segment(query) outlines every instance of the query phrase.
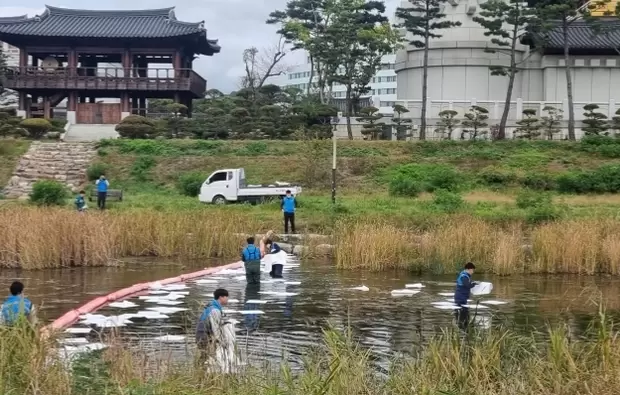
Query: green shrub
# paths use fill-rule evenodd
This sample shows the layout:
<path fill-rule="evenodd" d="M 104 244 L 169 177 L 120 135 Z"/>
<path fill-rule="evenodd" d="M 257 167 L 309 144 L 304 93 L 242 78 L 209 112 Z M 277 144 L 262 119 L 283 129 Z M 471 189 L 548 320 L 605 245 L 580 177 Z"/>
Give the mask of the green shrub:
<path fill-rule="evenodd" d="M 390 195 L 396 196 L 415 197 L 419 195 L 423 190 L 422 184 L 418 181 L 411 178 L 403 174 L 398 174 L 390 181 L 389 186 L 389 191 Z"/>
<path fill-rule="evenodd" d="M 240 153 L 240 154 L 244 155 L 255 156 L 263 155 L 267 153 L 269 149 L 268 143 L 261 141 L 255 141 L 247 143 Z"/>
<path fill-rule="evenodd" d="M 94 181 L 100 178 L 101 175 L 104 175 L 107 169 L 107 165 L 103 163 L 95 163 L 91 165 L 90 165 L 87 170 L 87 177 L 89 181 Z"/>
<path fill-rule="evenodd" d="M 132 139 L 146 139 L 155 137 L 155 123 L 147 118 L 137 115 L 129 115 L 122 120 L 116 127 L 115 129 L 121 137 Z"/>
<path fill-rule="evenodd" d="M 448 213 L 454 213 L 460 210 L 464 206 L 465 202 L 460 194 L 441 189 L 436 191 L 433 200 L 433 204 L 442 211 Z"/>
<path fill-rule="evenodd" d="M 591 171 L 573 172 L 569 172 L 561 175 L 556 179 L 558 191 L 565 193 L 616 193 L 620 192 L 620 165 L 610 164 L 612 165 L 605 165 Z"/>
<path fill-rule="evenodd" d="M 407 164 L 396 168 L 391 174 L 393 178 L 390 182 L 390 185 L 395 184 L 409 185 L 410 186 L 416 184 L 418 190 L 430 192 L 440 189 L 452 191 L 458 190 L 462 183 L 463 176 L 452 166 L 437 164 Z M 411 182 L 407 182 L 408 178 Z"/>
<path fill-rule="evenodd" d="M 552 175 L 544 173 L 527 173 L 520 181 L 521 185 L 527 188 L 534 190 L 548 191 L 556 189 L 556 180 Z"/>
<path fill-rule="evenodd" d="M 35 204 L 43 206 L 51 206 L 56 205 L 60 206 L 64 205 L 68 195 L 68 191 L 66 186 L 58 181 L 50 180 L 42 180 L 34 183 L 32 191 L 30 194 L 30 201 Z"/>
<path fill-rule="evenodd" d="M 536 224 L 541 222 L 545 222 L 557 220 L 562 217 L 562 211 L 557 207 L 553 205 L 543 205 L 528 209 L 526 216 L 526 218 L 529 223 Z"/>
<path fill-rule="evenodd" d="M 504 186 L 512 184 L 516 181 L 517 177 L 513 171 L 501 168 L 495 167 L 486 167 L 479 172 L 478 177 L 483 184 L 493 186 L 497 186 L 501 185 Z"/>
<path fill-rule="evenodd" d="M 150 176 L 150 170 L 156 165 L 156 161 L 152 157 L 148 156 L 139 156 L 135 161 L 131 169 L 131 175 L 138 181 L 145 181 L 149 180 Z"/>
<path fill-rule="evenodd" d="M 516 204 L 518 208 L 525 209 L 543 206 L 552 204 L 552 200 L 551 195 L 547 193 L 543 193 L 530 190 L 524 190 L 519 193 L 516 198 Z"/>
<path fill-rule="evenodd" d="M 45 119 L 41 118 L 28 118 L 20 122 L 20 126 L 25 129 L 28 133 L 29 138 L 38 139 L 42 137 L 53 128 L 51 123 Z"/>
<path fill-rule="evenodd" d="M 202 173 L 198 172 L 190 172 L 192 173 L 187 173 L 180 176 L 177 181 L 177 188 L 181 194 L 188 196 L 195 197 L 199 195 L 201 186 L 204 182 L 208 176 Z"/>

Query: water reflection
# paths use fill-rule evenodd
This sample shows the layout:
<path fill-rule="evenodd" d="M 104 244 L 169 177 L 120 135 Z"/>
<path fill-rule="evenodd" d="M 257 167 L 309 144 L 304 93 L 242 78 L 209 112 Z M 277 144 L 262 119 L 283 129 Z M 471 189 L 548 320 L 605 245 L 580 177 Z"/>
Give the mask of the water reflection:
<path fill-rule="evenodd" d="M 234 277 L 227 277 L 212 284 L 192 285 L 183 305 L 188 311 L 173 314 L 166 320 L 131 319 L 134 323 L 121 331 L 131 342 L 156 351 L 162 347 L 149 340 L 155 336 L 185 334 L 191 343 L 198 314 L 218 287 L 228 288 L 231 299 L 238 299 L 240 303 L 227 306 L 233 310 L 262 310 L 265 314 L 228 314 L 238 320 L 238 344 L 244 353 L 257 358 L 268 357 L 279 358 L 284 355 L 292 361 L 298 361 L 304 350 L 320 341 L 323 328 L 329 325 L 339 328 L 349 327 L 356 339 L 371 349 L 377 360 L 384 360 L 395 353 L 407 353 L 442 329 L 454 324 L 454 311 L 436 309 L 431 303 L 446 300 L 440 293 L 453 292 L 454 276 L 415 276 L 402 272 L 368 273 L 335 270 L 329 263 L 309 262 L 298 268 L 284 273 L 285 281 L 299 281 L 301 285 L 289 285 L 271 280 L 268 275 L 264 275 L 262 284 L 251 285 Z M 468 311 L 469 319 L 473 318 L 476 325 L 489 326 L 493 315 L 493 324 L 504 323 L 520 331 L 544 330 L 547 323 L 562 320 L 570 322 L 575 333 L 583 332 L 598 309 L 587 301 L 597 294 L 601 295 L 614 316 L 620 309 L 619 279 L 603 277 L 547 276 L 495 277 L 477 275 L 475 279 L 494 282 L 493 299 L 507 300 L 508 304 L 481 311 Z M 26 283 L 26 293 L 40 308 L 40 315 L 43 320 L 50 320 L 95 297 L 139 282 L 152 281 L 200 268 L 205 264 L 165 265 L 155 262 L 141 261 L 130 266 L 114 268 L 78 268 L 32 272 L 3 271 L 0 286 L 7 290 L 10 282 L 17 278 Z M 426 286 L 420 293 L 409 297 L 392 297 L 389 292 L 411 282 L 423 282 Z M 140 304 L 137 308 L 125 310 L 106 308 L 98 313 L 104 314 L 132 313 L 155 305 L 132 299 Z M 350 289 L 363 284 L 370 287 L 369 293 Z M 263 292 L 290 292 L 298 294 L 280 296 Z M 269 301 L 265 304 L 246 302 L 260 299 Z"/>

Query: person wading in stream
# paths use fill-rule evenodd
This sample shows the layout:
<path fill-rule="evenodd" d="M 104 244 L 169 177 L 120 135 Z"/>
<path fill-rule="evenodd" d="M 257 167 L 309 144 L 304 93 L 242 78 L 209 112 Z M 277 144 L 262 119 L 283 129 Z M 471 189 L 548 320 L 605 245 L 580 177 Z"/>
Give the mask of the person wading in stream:
<path fill-rule="evenodd" d="M 23 296 L 24 284 L 18 281 L 14 281 L 9 288 L 11 294 L 5 301 L 0 308 L 1 312 L 0 317 L 2 325 L 11 326 L 15 325 L 20 319 L 25 319 L 32 325 L 36 324 L 36 315 L 34 306 L 30 300 Z"/>
<path fill-rule="evenodd" d="M 214 298 L 204 309 L 198 321 L 196 332 L 196 341 L 200 353 L 199 358 L 199 363 L 205 363 L 210 355 L 215 355 L 216 348 L 222 346 L 222 328 L 224 324 L 224 316 L 222 308 L 228 303 L 229 292 L 225 289 L 216 289 L 214 292 Z"/>
<path fill-rule="evenodd" d="M 269 239 L 267 239 L 265 243 L 266 247 L 266 254 L 278 254 L 281 250 L 280 246 L 276 243 Z M 272 264 L 270 273 L 269 273 L 272 278 L 282 278 L 283 264 L 279 263 L 274 263 L 276 264 Z"/>
<path fill-rule="evenodd" d="M 259 248 L 254 245 L 255 241 L 254 237 L 249 237 L 247 240 L 247 246 L 243 250 L 241 254 L 242 260 L 244 263 L 246 274 L 246 279 L 249 284 L 259 284 L 260 282 L 261 271 L 260 268 L 261 252 Z"/>
<path fill-rule="evenodd" d="M 456 287 L 454 297 L 454 303 L 461 308 L 456 311 L 458 325 L 461 330 L 465 330 L 469 323 L 469 308 L 463 306 L 466 306 L 471 293 L 471 289 L 477 285 L 477 283 L 473 282 L 471 277 L 475 269 L 475 265 L 471 262 L 467 262 L 463 271 L 458 276 L 456 282 Z"/>

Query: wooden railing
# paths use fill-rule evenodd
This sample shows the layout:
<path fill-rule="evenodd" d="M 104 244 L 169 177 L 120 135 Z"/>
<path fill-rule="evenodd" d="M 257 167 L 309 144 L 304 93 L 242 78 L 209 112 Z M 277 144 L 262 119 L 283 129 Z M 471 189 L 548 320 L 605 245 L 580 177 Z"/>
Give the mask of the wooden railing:
<path fill-rule="evenodd" d="M 206 81 L 194 71 L 189 69 L 153 68 L 136 68 L 126 69 L 117 67 L 75 68 L 46 68 L 30 66 L 26 67 L 7 67 L 5 74 L 5 87 L 11 89 L 47 89 L 90 90 L 127 90 L 150 91 L 189 91 L 202 98 L 206 88 Z"/>

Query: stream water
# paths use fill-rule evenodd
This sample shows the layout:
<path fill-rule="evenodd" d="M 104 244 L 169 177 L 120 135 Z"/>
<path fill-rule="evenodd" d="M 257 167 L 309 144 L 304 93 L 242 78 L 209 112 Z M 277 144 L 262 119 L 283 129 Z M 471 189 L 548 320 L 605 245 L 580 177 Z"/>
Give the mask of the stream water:
<path fill-rule="evenodd" d="M 440 294 L 453 292 L 455 276 L 419 276 L 404 272 L 375 273 L 337 270 L 330 263 L 309 261 L 285 271 L 285 280 L 296 284 L 270 282 L 267 275 L 260 287 L 249 285 L 239 274 L 215 275 L 212 282 L 202 284 L 188 283 L 185 295 L 173 306 L 182 311 L 170 313 L 166 319 L 131 318 L 131 324 L 119 329 L 122 336 L 143 348 L 155 350 L 170 349 L 183 354 L 192 347 L 196 319 L 203 305 L 212 299 L 213 290 L 222 286 L 230 291 L 230 298 L 239 302 L 227 305 L 228 316 L 237 319 L 237 342 L 247 355 L 261 359 L 279 359 L 284 357 L 293 362 L 298 361 L 303 352 L 321 338 L 322 329 L 330 325 L 340 328 L 349 327 L 356 338 L 365 346 L 372 348 L 373 355 L 378 362 L 386 362 L 396 353 L 408 353 L 414 345 L 427 340 L 441 329 L 453 325 L 453 311 L 437 309 L 433 304 L 451 298 Z M 492 282 L 495 286 L 492 294 L 482 299 L 508 302 L 503 305 L 488 305 L 487 309 L 477 311 L 477 324 L 485 326 L 503 323 L 519 331 L 531 332 L 533 328 L 544 332 L 546 323 L 562 320 L 569 323 L 576 333 L 584 331 L 591 319 L 597 315 L 597 306 L 591 302 L 603 298 L 612 316 L 620 312 L 620 278 L 565 276 L 535 276 L 501 277 L 475 274 L 474 279 Z M 162 262 L 138 260 L 120 267 L 63 269 L 27 272 L 5 270 L 1 272 L 0 286 L 7 290 L 11 281 L 18 279 L 26 284 L 26 295 L 38 306 L 40 320 L 48 322 L 95 297 L 141 282 L 152 281 L 200 269 L 204 264 L 173 264 Z M 106 307 L 96 313 L 105 315 L 132 314 L 149 308 L 162 306 L 136 297 L 128 300 L 138 305 L 131 308 Z M 417 295 L 393 297 L 391 291 L 412 283 L 425 284 Z M 162 346 L 155 338 L 164 335 L 185 335 L 186 343 Z M 90 342 L 98 341 L 98 327 L 92 327 L 96 330 L 87 335 Z M 242 315 L 239 310 L 261 310 L 264 314 Z M 363 284 L 369 288 L 368 292 L 351 290 Z M 264 304 L 244 302 L 253 299 L 264 300 Z M 287 292 L 295 295 L 274 295 L 269 292 Z M 210 262 L 210 266 L 227 262 Z"/>

